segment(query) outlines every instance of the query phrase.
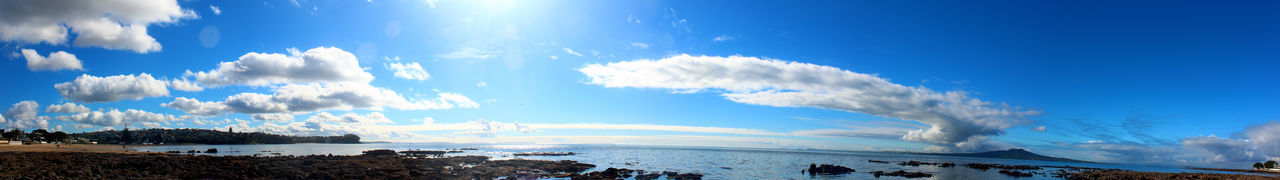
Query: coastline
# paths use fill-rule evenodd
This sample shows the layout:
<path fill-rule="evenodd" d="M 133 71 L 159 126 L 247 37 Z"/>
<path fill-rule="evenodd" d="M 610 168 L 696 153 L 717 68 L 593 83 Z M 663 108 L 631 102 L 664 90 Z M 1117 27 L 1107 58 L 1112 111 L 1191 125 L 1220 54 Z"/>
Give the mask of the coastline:
<path fill-rule="evenodd" d="M 130 149 L 130 147 L 147 146 L 152 146 L 150 145 L 130 145 L 123 147 L 119 145 L 91 144 L 37 144 L 33 145 L 0 145 L 0 152 L 80 152 L 103 153 L 143 154 L 158 154 L 158 152 L 142 152 Z"/>
<path fill-rule="evenodd" d="M 491 179 L 504 177 L 539 178 L 607 179 L 632 176 L 659 177 L 658 173 L 670 177 L 687 177 L 679 173 L 608 168 L 600 171 L 584 172 L 597 166 L 570 160 L 555 161 L 514 159 L 510 160 L 493 160 L 486 156 L 460 156 L 429 158 L 415 158 L 408 156 L 397 156 L 394 152 L 388 156 L 353 155 L 345 156 L 311 155 L 307 156 L 215 156 L 136 151 L 123 148 L 119 145 L 94 145 L 78 144 L 66 145 L 41 144 L 37 145 L 0 145 L 0 162 L 11 165 L 0 167 L 0 176 L 7 177 L 70 178 L 172 178 L 305 179 L 317 178 L 328 179 L 372 178 L 378 179 L 413 178 L 440 179 Z M 1026 175 L 1049 176 L 1066 179 L 1272 179 L 1276 177 L 1247 174 L 1145 172 L 1107 169 L 1036 166 L 1040 167 L 1068 169 L 1060 172 L 1056 170 Z M 1023 172 L 1016 171 L 1024 167 L 988 164 L 989 167 L 979 167 L 972 164 L 950 165 L 945 162 L 919 162 L 920 165 L 935 165 L 941 167 L 959 167 L 1011 170 L 1010 177 Z M 1189 168 L 1202 170 L 1253 173 L 1262 173 L 1244 170 Z M 701 174 L 689 174 L 686 179 L 699 179 Z M 860 170 L 855 173 L 876 173 L 876 170 Z M 899 165 L 916 165 L 908 161 Z"/>

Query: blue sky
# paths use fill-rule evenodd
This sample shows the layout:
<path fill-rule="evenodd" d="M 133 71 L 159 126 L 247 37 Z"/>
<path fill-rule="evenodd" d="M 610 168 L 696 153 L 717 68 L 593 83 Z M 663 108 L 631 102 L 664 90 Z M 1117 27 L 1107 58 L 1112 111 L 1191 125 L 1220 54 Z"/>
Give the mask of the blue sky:
<path fill-rule="evenodd" d="M 4 116 L 6 128 L 46 128 L 74 132 L 128 128 L 227 128 L 300 135 L 358 134 L 377 141 L 589 143 L 966 152 L 1023 147 L 1051 155 L 1107 162 L 1172 163 L 1227 162 L 1232 165 L 1280 157 L 1280 144 L 1268 128 L 1278 128 L 1276 68 L 1278 17 L 1274 2 L 1120 2 L 1098 1 L 1046 2 L 1008 1 L 963 2 L 869 1 L 833 2 L 694 1 L 684 2 L 547 1 L 189 1 L 102 5 L 14 2 L 0 8 L 0 38 L 9 54 L 1 66 L 6 88 L 0 88 L 0 103 L 14 103 Z M 64 104 L 85 109 L 55 110 L 50 107 Z M 192 106 L 178 107 L 180 98 L 190 100 Z"/>

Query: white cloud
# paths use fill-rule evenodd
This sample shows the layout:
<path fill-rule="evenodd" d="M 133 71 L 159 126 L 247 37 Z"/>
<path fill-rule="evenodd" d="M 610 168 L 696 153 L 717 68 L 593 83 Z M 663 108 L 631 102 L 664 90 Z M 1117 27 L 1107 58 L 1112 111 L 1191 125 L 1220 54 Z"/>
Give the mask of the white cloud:
<path fill-rule="evenodd" d="M 74 55 L 63 51 L 59 51 L 52 53 L 47 57 L 42 56 L 32 49 L 21 49 L 22 55 L 26 60 L 28 69 L 32 71 L 39 71 L 44 70 L 48 71 L 67 70 L 83 70 L 81 61 Z"/>
<path fill-rule="evenodd" d="M 487 83 L 483 82 L 479 82 L 475 85 L 478 87 L 483 88 L 487 87 Z"/>
<path fill-rule="evenodd" d="M 549 56 L 549 58 L 553 60 L 556 60 L 560 57 L 556 56 Z"/>
<path fill-rule="evenodd" d="M 319 123 L 330 122 L 346 124 L 369 124 L 392 123 L 392 121 L 379 112 L 372 112 L 362 116 L 354 113 L 347 113 L 340 116 L 335 116 L 326 112 L 320 112 L 305 121 L 308 122 L 317 122 Z"/>
<path fill-rule="evenodd" d="M 1247 162 L 1265 159 L 1272 159 L 1265 156 L 1265 154 L 1259 151 L 1265 151 L 1267 150 L 1258 149 L 1249 140 L 1241 140 L 1221 138 L 1214 136 L 1199 136 L 1193 137 L 1185 138 L 1180 141 L 1183 146 L 1195 150 L 1199 150 L 1207 155 L 1206 161 L 1211 162 Z"/>
<path fill-rule="evenodd" d="M 228 108 L 225 104 L 216 102 L 202 102 L 196 99 L 192 98 L 181 97 L 177 97 L 174 101 L 167 103 L 161 104 L 162 106 L 180 110 L 188 114 L 197 115 L 217 115 L 222 113 L 228 110 Z"/>
<path fill-rule="evenodd" d="M 640 49 L 648 49 L 649 47 L 649 45 L 645 43 L 636 42 L 632 42 L 631 45 L 632 47 Z"/>
<path fill-rule="evenodd" d="M 203 91 L 204 89 L 205 88 L 201 87 L 194 82 L 190 81 L 186 79 L 173 79 L 175 80 L 168 81 L 166 82 L 168 86 L 176 90 L 183 91 L 194 92 Z"/>
<path fill-rule="evenodd" d="M 285 113 L 264 113 L 262 114 L 254 114 L 253 113 L 252 118 L 256 120 L 266 121 L 277 122 L 289 122 L 293 121 L 294 117 L 293 115 Z"/>
<path fill-rule="evenodd" d="M 74 101 L 85 102 L 109 102 L 129 99 L 138 100 L 148 97 L 167 96 L 169 93 L 165 81 L 155 79 L 149 74 L 143 73 L 136 76 L 132 74 L 126 75 L 119 75 L 103 77 L 99 77 L 88 75 L 82 75 L 70 82 L 66 82 L 55 84 L 55 87 L 62 96 Z"/>
<path fill-rule="evenodd" d="M 210 4 L 210 8 L 212 12 L 216 15 L 220 15 L 222 12 L 219 7 L 211 5 Z"/>
<path fill-rule="evenodd" d="M 46 112 L 57 113 L 82 113 L 91 111 L 92 110 L 82 105 L 77 104 L 68 102 L 69 103 L 51 105 L 46 108 Z"/>
<path fill-rule="evenodd" d="M 66 42 L 69 34 L 68 29 L 77 34 L 74 46 L 94 46 L 108 49 L 129 50 L 142 53 L 159 51 L 162 47 L 155 39 L 147 34 L 147 26 L 160 23 L 171 23 L 184 19 L 197 17 L 193 11 L 182 9 L 175 0 L 138 1 L 124 0 L 98 0 L 96 1 L 4 1 L 0 2 L 0 31 L 0 40 L 13 42 L 61 44 Z"/>
<path fill-rule="evenodd" d="M 717 42 L 721 42 L 725 41 L 734 40 L 735 38 L 731 36 L 725 35 L 721 35 L 712 39 L 712 41 Z"/>
<path fill-rule="evenodd" d="M 438 97 L 431 99 L 406 99 L 393 91 L 364 84 L 343 84 L 314 83 L 310 84 L 292 84 L 279 87 L 275 89 L 275 94 L 270 95 L 253 93 L 242 93 L 230 96 L 221 102 L 201 102 L 186 98 L 178 98 L 164 106 L 179 109 L 192 114 L 214 114 L 222 112 L 233 112 L 250 114 L 308 112 L 333 109 L 350 109 L 357 108 L 378 110 L 384 107 L 388 107 L 404 110 L 417 110 L 467 108 L 477 108 L 478 104 L 463 95 L 451 93 L 438 93 Z"/>
<path fill-rule="evenodd" d="M 326 82 L 338 82 L 367 83 L 374 79 L 372 75 L 361 68 L 357 59 L 353 54 L 338 48 L 330 47 L 318 47 L 300 53 L 296 48 L 288 48 L 289 54 L 267 53 L 250 52 L 240 57 L 237 61 L 220 63 L 218 68 L 209 71 L 193 72 L 189 71 L 183 75 L 193 77 L 201 84 L 218 86 L 225 85 L 240 84 L 254 86 L 261 86 L 291 83 Z"/>
<path fill-rule="evenodd" d="M 1038 126 L 1031 129 L 1034 131 L 1043 132 L 1047 131 L 1045 126 Z"/>
<path fill-rule="evenodd" d="M 498 55 L 502 51 L 488 51 L 480 49 L 469 47 L 464 47 L 456 51 L 445 54 L 439 54 L 435 56 L 439 58 L 450 59 L 477 59 L 482 60 L 492 58 Z"/>
<path fill-rule="evenodd" d="M 4 121 L 3 121 L 7 128 L 21 128 L 25 129 L 30 128 L 47 128 L 49 125 L 47 116 L 38 116 L 38 109 L 39 105 L 34 101 L 21 101 L 21 102 L 13 104 L 3 116 Z"/>
<path fill-rule="evenodd" d="M 425 0 L 427 4 L 428 4 L 430 8 L 436 8 L 436 2 L 439 0 Z"/>
<path fill-rule="evenodd" d="M 1002 134 L 1006 128 L 1031 123 L 1027 116 L 1036 116 L 1040 112 L 1024 110 L 1002 104 L 998 105 L 967 96 L 964 92 L 937 92 L 921 87 L 902 86 L 872 75 L 852 72 L 834 67 L 804 63 L 736 56 L 724 57 L 679 55 L 659 60 L 642 60 L 588 65 L 578 70 L 590 78 L 589 83 L 610 87 L 661 88 L 681 92 L 695 92 L 713 90 L 722 90 L 722 95 L 731 101 L 747 104 L 783 107 L 809 107 L 840 110 L 921 122 L 931 126 L 927 129 L 914 130 L 901 137 L 904 140 L 943 144 L 960 144 L 976 137 Z"/>
<path fill-rule="evenodd" d="M 856 128 L 844 129 L 824 129 L 802 130 L 794 131 L 790 134 L 798 136 L 822 137 L 845 138 L 850 137 L 880 139 L 895 139 L 900 138 L 905 135 L 910 131 L 915 129 L 902 128 L 870 127 L 854 127 Z"/>
<path fill-rule="evenodd" d="M 581 57 L 583 56 L 582 54 L 578 53 L 573 50 L 569 48 L 563 48 L 564 51 L 569 54 Z"/>
<path fill-rule="evenodd" d="M 493 121 L 489 121 L 484 119 L 478 119 L 467 123 L 479 127 L 478 130 L 473 131 L 459 132 L 462 134 L 470 134 L 481 137 L 492 137 L 496 136 L 496 133 L 502 131 L 514 131 L 524 133 L 538 132 L 539 130 L 535 128 L 526 125 L 522 125 L 517 122 L 514 122 L 510 124 L 502 123 Z"/>
<path fill-rule="evenodd" d="M 612 124 L 590 123 L 576 123 L 572 124 L 528 124 L 528 126 L 537 129 L 585 129 L 608 130 L 636 130 L 659 131 L 686 132 L 715 133 L 749 135 L 784 135 L 786 134 L 757 129 L 728 128 L 720 127 L 708 127 L 686 126 L 664 125 L 640 124 Z"/>
<path fill-rule="evenodd" d="M 386 68 L 394 73 L 395 77 L 407 79 L 412 80 L 417 80 L 422 81 L 430 78 L 430 74 L 427 73 L 417 62 L 407 63 L 400 63 L 399 60 L 400 58 L 398 56 L 393 58 L 383 58 L 394 62 L 385 64 Z"/>
<path fill-rule="evenodd" d="M 166 114 L 154 113 L 141 110 L 131 109 L 123 111 L 113 109 L 109 111 L 94 111 L 56 117 L 58 120 L 79 122 L 80 123 L 101 126 L 126 126 L 138 123 L 149 122 L 155 123 L 158 122 L 179 121 L 184 119 L 182 117 Z"/>

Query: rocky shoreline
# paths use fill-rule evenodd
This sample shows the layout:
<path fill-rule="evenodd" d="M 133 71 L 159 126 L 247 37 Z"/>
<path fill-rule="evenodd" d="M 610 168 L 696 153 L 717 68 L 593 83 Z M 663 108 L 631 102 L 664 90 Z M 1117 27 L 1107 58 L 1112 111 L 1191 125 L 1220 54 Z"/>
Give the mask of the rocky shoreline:
<path fill-rule="evenodd" d="M 203 156 L 164 154 L 142 154 L 75 152 L 0 152 L 0 177 L 7 179 L 407 179 L 496 179 L 501 178 L 516 179 L 551 178 L 593 179 L 605 176 L 590 176 L 611 173 L 620 177 L 617 172 L 595 172 L 581 173 L 596 166 L 569 160 L 554 161 L 536 160 L 491 160 L 485 156 L 461 156 L 434 158 L 408 158 L 396 155 L 374 155 L 332 156 L 324 155 L 257 157 L 247 156 Z M 668 179 L 700 179 L 701 174 L 668 172 L 658 175 L 640 172 L 647 177 L 656 178 L 669 173 Z"/>
<path fill-rule="evenodd" d="M 438 151 L 412 151 L 398 152 L 387 150 L 372 150 L 363 155 L 341 156 L 326 155 L 257 157 L 251 156 L 214 156 L 182 154 L 148 153 L 121 151 L 108 151 L 104 148 L 100 151 L 83 151 L 79 149 L 57 149 L 58 151 L 18 151 L 0 152 L 0 179 L 531 179 L 552 178 L 587 179 L 701 179 L 703 174 L 616 168 L 598 169 L 595 165 L 569 160 L 552 161 L 515 159 L 511 160 L 492 160 L 486 156 L 434 156 Z M 909 161 L 895 162 L 873 160 L 868 162 L 888 164 L 892 163 L 904 166 L 936 166 L 940 168 L 968 168 L 986 171 L 995 171 L 1011 177 L 1029 177 L 1036 176 L 1069 179 L 1276 179 L 1268 176 L 1239 174 L 1181 173 L 1137 172 L 1123 170 L 1060 166 L 1015 165 Z M 891 169 L 881 170 L 859 171 L 838 165 L 821 165 L 811 164 L 800 172 L 814 176 L 823 176 L 853 173 L 864 173 L 875 176 L 895 176 L 908 178 L 931 177 L 931 172 L 914 172 Z M 429 154 L 433 156 L 414 156 L 417 154 Z M 593 169 L 598 171 L 586 172 Z"/>

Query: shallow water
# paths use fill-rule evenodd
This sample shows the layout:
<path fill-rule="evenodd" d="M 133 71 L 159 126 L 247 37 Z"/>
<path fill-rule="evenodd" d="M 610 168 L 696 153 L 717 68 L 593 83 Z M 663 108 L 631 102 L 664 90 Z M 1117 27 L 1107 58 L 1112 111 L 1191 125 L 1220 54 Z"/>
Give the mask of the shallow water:
<path fill-rule="evenodd" d="M 1038 175 L 1030 178 L 1014 178 L 998 173 L 999 168 L 985 171 L 962 167 L 966 163 L 987 163 L 1013 165 L 1041 165 L 1087 167 L 1156 172 L 1196 172 L 1229 173 L 1233 172 L 1210 171 L 1161 166 L 1020 160 L 939 156 L 895 153 L 806 150 L 752 149 L 690 147 L 667 147 L 612 145 L 565 145 L 477 144 L 427 143 L 369 143 L 365 144 L 293 144 L 271 145 L 195 145 L 143 146 L 133 147 L 134 150 L 155 152 L 196 150 L 201 151 L 216 147 L 220 153 L 207 155 L 250 155 L 270 156 L 276 153 L 283 155 L 357 155 L 366 150 L 375 149 L 409 150 L 413 149 L 434 150 L 465 148 L 479 148 L 461 153 L 449 153 L 448 156 L 469 155 L 491 156 L 495 159 L 510 159 L 573 160 L 597 165 L 596 171 L 611 167 L 655 171 L 668 171 L 701 173 L 707 179 L 875 179 L 869 172 L 902 170 L 926 172 L 935 175 L 931 178 L 916 178 L 921 179 L 1056 179 L 1051 177 Z M 856 169 L 856 173 L 834 176 L 812 176 L 800 172 L 811 163 L 840 165 Z M 946 168 L 928 165 L 914 166 L 900 166 L 895 163 L 910 160 L 926 162 L 953 162 L 959 166 Z M 511 156 L 520 152 L 575 152 L 573 156 Z M 892 163 L 872 163 L 867 160 L 882 160 Z M 1053 167 L 1039 172 L 1057 171 Z M 899 177 L 885 177 L 879 179 L 903 179 Z"/>

